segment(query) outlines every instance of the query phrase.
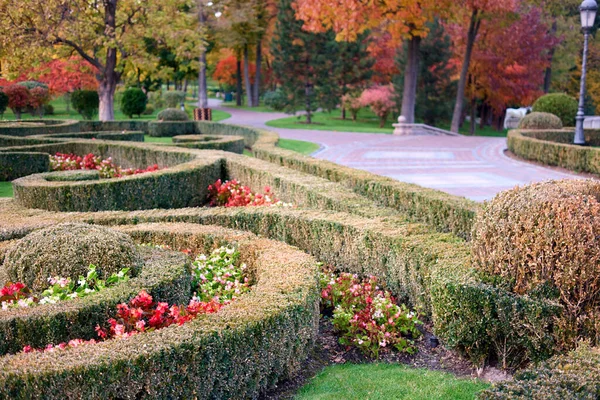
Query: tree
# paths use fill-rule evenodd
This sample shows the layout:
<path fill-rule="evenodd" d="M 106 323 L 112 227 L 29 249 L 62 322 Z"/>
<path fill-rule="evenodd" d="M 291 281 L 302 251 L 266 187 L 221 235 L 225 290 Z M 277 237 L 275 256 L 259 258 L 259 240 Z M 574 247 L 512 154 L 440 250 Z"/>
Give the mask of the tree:
<path fill-rule="evenodd" d="M 29 90 L 25 87 L 17 84 L 13 84 L 3 89 L 4 93 L 8 96 L 9 101 L 8 106 L 13 112 L 17 120 L 20 120 L 22 114 L 30 104 L 30 100 L 31 94 Z"/>
<path fill-rule="evenodd" d="M 96 90 L 98 86 L 98 82 L 96 79 L 96 71 L 94 67 L 86 61 L 82 61 L 76 57 L 70 57 L 66 59 L 58 59 L 45 63 L 25 74 L 28 79 L 35 79 L 47 85 L 52 95 L 61 95 L 72 92 L 76 90 Z"/>
<path fill-rule="evenodd" d="M 235 56 L 229 56 L 220 60 L 217 64 L 213 73 L 212 78 L 221 84 L 225 85 L 229 87 L 234 87 L 236 83 L 237 65 L 237 60 Z M 251 83 L 255 83 L 256 65 L 252 63 L 249 66 L 250 78 Z"/>
<path fill-rule="evenodd" d="M 200 38 L 196 29 L 197 20 L 189 11 L 188 0 L 151 0 L 144 2 L 133 0 L 106 0 L 98 1 L 76 0 L 29 0 L 25 3 L 12 0 L 0 0 L 0 38 L 3 50 L 13 63 L 34 64 L 40 60 L 58 54 L 62 56 L 76 54 L 95 68 L 97 73 L 101 120 L 114 120 L 114 95 L 116 86 L 128 61 L 134 65 L 148 60 L 149 56 L 145 51 L 142 38 L 149 36 L 159 37 L 176 49 L 176 55 L 187 58 L 191 51 L 197 49 Z"/>
<path fill-rule="evenodd" d="M 488 118 L 487 108 L 499 119 L 508 105 L 530 105 L 542 92 L 544 72 L 549 65 L 548 52 L 558 41 L 550 33 L 549 25 L 543 20 L 541 10 L 535 7 L 521 6 L 517 14 L 506 14 L 501 18 L 487 21 L 480 31 L 480 37 L 474 47 L 468 76 L 466 93 L 471 100 L 472 110 L 472 131 L 474 131 L 475 111 L 478 100 L 482 105 L 482 126 Z M 454 27 L 455 42 L 460 42 L 459 38 L 464 36 L 464 26 Z M 463 57 L 464 47 L 458 47 L 458 58 Z M 525 37 L 527 46 L 522 45 Z"/>
<path fill-rule="evenodd" d="M 121 101 L 121 111 L 130 118 L 132 118 L 134 114 L 139 116 L 145 111 L 147 102 L 147 98 L 145 93 L 141 89 L 137 88 L 128 88 L 123 94 Z"/>
<path fill-rule="evenodd" d="M 451 132 L 458 132 L 462 118 L 464 104 L 465 90 L 467 85 L 468 71 L 475 42 L 483 21 L 490 15 L 495 19 L 499 18 L 503 13 L 515 11 L 519 2 L 516 0 L 457 0 L 452 2 L 454 19 L 460 23 L 468 26 L 466 34 L 464 57 L 462 63 L 457 90 L 456 100 L 452 119 L 451 128 Z"/>
<path fill-rule="evenodd" d="M 452 115 L 452 101 L 456 88 L 452 78 L 455 74 L 455 69 L 451 61 L 453 55 L 451 38 L 446 32 L 441 22 L 437 19 L 428 23 L 429 35 L 421 41 L 420 58 L 417 85 L 415 117 L 427 124 L 435 126 L 439 121 L 449 121 Z M 404 77 L 402 72 L 394 78 L 395 93 L 403 93 Z M 404 71 L 406 63 L 406 51 L 399 51 L 397 56 L 399 69 Z M 399 104 L 402 99 L 398 99 Z"/>
<path fill-rule="evenodd" d="M 380 128 L 384 127 L 389 115 L 396 108 L 394 88 L 390 85 L 383 86 L 377 86 L 366 90 L 361 94 L 360 101 L 363 106 L 367 106 L 380 118 Z"/>
<path fill-rule="evenodd" d="M 442 2 L 429 2 L 425 0 L 386 0 L 378 1 L 342 0 L 335 2 L 328 0 L 297 0 L 296 7 L 299 19 L 305 21 L 304 27 L 308 30 L 314 32 L 322 32 L 332 29 L 337 33 L 336 39 L 340 41 L 355 41 L 360 34 L 366 31 L 376 29 L 384 30 L 390 34 L 389 44 L 397 48 L 402 41 L 407 40 L 407 58 L 402 108 L 402 114 L 410 124 L 414 119 L 414 115 L 416 96 L 416 86 L 419 56 L 420 40 L 428 34 L 424 23 L 433 17 L 437 11 L 437 6 L 443 6 Z"/>
<path fill-rule="evenodd" d="M 314 33 L 303 30 L 303 22 L 296 19 L 295 11 L 292 7 L 292 0 L 281 0 L 279 4 L 276 33 L 272 43 L 271 52 L 273 59 L 273 73 L 287 99 L 287 111 L 292 113 L 302 108 L 306 113 L 306 123 L 312 123 L 312 113 L 320 106 L 327 109 L 333 108 L 339 99 L 335 98 L 332 86 L 336 84 L 329 76 L 330 71 L 335 70 L 338 59 L 338 47 L 331 32 L 327 33 Z"/>

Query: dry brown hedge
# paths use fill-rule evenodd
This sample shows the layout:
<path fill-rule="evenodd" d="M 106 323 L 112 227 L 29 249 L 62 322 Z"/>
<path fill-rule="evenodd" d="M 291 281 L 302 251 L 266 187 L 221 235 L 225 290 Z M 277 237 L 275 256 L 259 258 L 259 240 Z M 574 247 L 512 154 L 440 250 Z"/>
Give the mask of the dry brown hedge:
<path fill-rule="evenodd" d="M 502 192 L 486 206 L 474 225 L 472 247 L 474 264 L 492 283 L 518 294 L 559 300 L 565 311 L 557 321 L 557 333 L 561 338 L 559 342 L 568 347 L 573 346 L 578 338 L 582 336 L 597 341 L 600 337 L 600 247 L 597 242 L 600 237 L 600 182 L 589 180 L 564 180 L 539 183 Z"/>

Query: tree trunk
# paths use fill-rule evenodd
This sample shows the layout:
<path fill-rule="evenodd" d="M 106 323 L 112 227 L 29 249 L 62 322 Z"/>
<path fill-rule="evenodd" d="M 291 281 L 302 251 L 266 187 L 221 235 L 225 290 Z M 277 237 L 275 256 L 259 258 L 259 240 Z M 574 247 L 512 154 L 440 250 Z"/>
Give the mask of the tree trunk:
<path fill-rule="evenodd" d="M 114 95 L 117 83 L 115 79 L 104 78 L 100 83 L 98 91 L 99 99 L 99 121 L 114 121 Z"/>
<path fill-rule="evenodd" d="M 244 46 L 243 58 L 244 56 L 244 77 L 245 89 L 247 101 L 247 107 L 253 107 L 253 93 L 250 76 L 249 63 L 249 55 L 248 46 L 246 43 Z"/>
<path fill-rule="evenodd" d="M 341 113 L 342 117 L 342 120 L 346 120 L 346 109 L 342 101 Z M 344 82 L 342 86 L 342 97 L 346 95 L 347 87 L 346 83 Z"/>
<path fill-rule="evenodd" d="M 549 49 L 548 55 L 549 65 L 545 70 L 544 79 L 544 84 L 543 89 L 544 93 L 549 93 L 551 84 L 552 72 L 552 63 L 555 52 L 555 45 Z M 557 24 L 556 19 L 553 22 L 550 32 L 553 35 L 555 35 L 557 31 Z"/>
<path fill-rule="evenodd" d="M 481 130 L 482 129 L 487 125 L 488 114 L 489 108 L 484 99 L 482 103 L 481 109 L 480 112 L 480 122 L 479 126 Z"/>
<path fill-rule="evenodd" d="M 256 108 L 260 105 L 260 92 L 261 78 L 262 56 L 262 43 L 259 37 L 256 47 L 256 68 L 254 88 L 254 98 L 253 103 Z"/>
<path fill-rule="evenodd" d="M 242 88 L 241 67 L 241 63 L 239 55 L 238 54 L 236 65 L 236 105 L 241 107 L 242 103 Z"/>
<path fill-rule="evenodd" d="M 476 115 L 477 105 L 475 97 L 472 97 L 471 101 L 470 120 L 471 118 L 470 125 L 470 135 L 475 135 L 476 127 Z"/>
<path fill-rule="evenodd" d="M 474 9 L 471 16 L 468 33 L 466 49 L 462 67 L 459 80 L 456 100 L 451 127 L 451 131 L 458 133 L 460 126 L 461 115 L 463 111 L 467 77 L 473 48 L 475 41 L 481 22 L 478 9 Z"/>
<path fill-rule="evenodd" d="M 406 119 L 406 123 L 412 124 L 415 120 L 415 112 L 416 96 L 419 62 L 419 51 L 421 39 L 420 37 L 412 37 L 407 44 L 407 58 L 406 69 L 404 75 L 404 84 L 402 106 L 401 114 Z"/>
<path fill-rule="evenodd" d="M 206 71 L 206 43 L 203 43 L 203 47 L 200 54 L 199 61 L 200 62 L 198 80 L 198 108 L 208 108 L 207 82 Z M 202 0 L 198 0 L 198 16 L 201 30 L 206 22 L 206 16 L 204 12 Z"/>
<path fill-rule="evenodd" d="M 308 56 L 305 61 L 305 97 L 306 119 L 306 123 L 311 125 L 312 121 L 312 108 L 311 99 L 312 89 L 312 85 L 310 81 L 310 59 Z"/>
<path fill-rule="evenodd" d="M 117 48 L 113 47 L 108 47 L 106 55 L 106 59 L 104 68 L 99 75 L 99 87 L 98 91 L 99 99 L 99 117 L 100 121 L 110 121 L 114 120 L 114 95 L 120 75 L 117 71 Z M 117 0 L 107 0 L 105 3 L 105 12 L 104 21 L 107 31 L 109 31 L 109 37 L 114 38 L 116 29 L 116 14 Z"/>

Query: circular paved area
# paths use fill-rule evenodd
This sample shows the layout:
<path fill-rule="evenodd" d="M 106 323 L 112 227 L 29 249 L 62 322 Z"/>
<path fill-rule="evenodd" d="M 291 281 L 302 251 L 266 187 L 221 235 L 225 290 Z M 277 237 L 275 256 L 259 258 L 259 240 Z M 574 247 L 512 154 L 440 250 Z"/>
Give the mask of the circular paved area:
<path fill-rule="evenodd" d="M 441 190 L 454 195 L 462 196 L 478 201 L 490 199 L 499 192 L 520 185 L 552 179 L 579 178 L 576 174 L 565 173 L 509 158 L 504 153 L 506 146 L 506 138 L 454 136 L 397 136 L 381 134 L 373 134 L 272 128 L 265 125 L 267 121 L 288 116 L 281 113 L 264 113 L 226 108 L 221 108 L 233 116 L 224 122 L 267 129 L 277 132 L 281 137 L 314 142 L 321 145 L 321 149 L 312 156 L 328 160 L 339 164 L 431 188 Z M 213 102 L 211 106 L 219 108 L 219 103 Z"/>

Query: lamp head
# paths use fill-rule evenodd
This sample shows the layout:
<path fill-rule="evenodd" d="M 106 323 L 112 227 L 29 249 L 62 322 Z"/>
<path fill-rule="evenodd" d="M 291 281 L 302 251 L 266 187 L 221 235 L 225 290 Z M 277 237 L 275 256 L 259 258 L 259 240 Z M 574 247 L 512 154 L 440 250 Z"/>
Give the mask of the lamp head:
<path fill-rule="evenodd" d="M 588 30 L 592 28 L 594 24 L 598 8 L 597 2 L 594 0 L 583 0 L 580 7 L 581 22 L 583 30 Z"/>

